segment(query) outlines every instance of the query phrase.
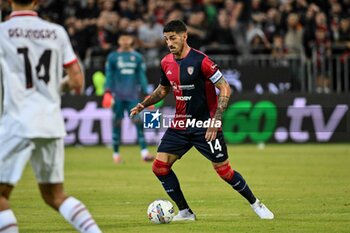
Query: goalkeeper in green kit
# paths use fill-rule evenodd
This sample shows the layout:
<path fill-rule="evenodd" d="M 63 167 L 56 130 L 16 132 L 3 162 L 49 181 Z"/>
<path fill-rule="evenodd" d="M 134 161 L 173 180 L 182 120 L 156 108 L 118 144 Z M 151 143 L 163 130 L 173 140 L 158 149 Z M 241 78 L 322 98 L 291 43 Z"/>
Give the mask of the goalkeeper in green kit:
<path fill-rule="evenodd" d="M 130 112 L 133 107 L 139 103 L 139 95 L 141 90 L 146 96 L 148 83 L 146 76 L 146 67 L 141 54 L 135 51 L 133 47 L 134 38 L 132 34 L 126 33 L 122 33 L 119 37 L 118 41 L 119 47 L 116 51 L 112 51 L 108 56 L 105 69 L 106 80 L 105 87 L 105 92 L 103 97 L 102 106 L 105 108 L 112 108 L 113 112 L 113 130 L 112 134 L 113 148 L 114 152 L 113 157 L 114 162 L 118 164 L 122 162 L 121 156 L 119 152 L 119 146 L 121 142 L 121 122 L 124 116 L 124 111 Z M 135 117 L 131 120 L 136 124 L 138 141 L 141 148 L 141 156 L 144 161 L 149 162 L 154 160 L 154 156 L 151 155 L 148 150 L 144 135 L 142 122 L 140 117 Z"/>

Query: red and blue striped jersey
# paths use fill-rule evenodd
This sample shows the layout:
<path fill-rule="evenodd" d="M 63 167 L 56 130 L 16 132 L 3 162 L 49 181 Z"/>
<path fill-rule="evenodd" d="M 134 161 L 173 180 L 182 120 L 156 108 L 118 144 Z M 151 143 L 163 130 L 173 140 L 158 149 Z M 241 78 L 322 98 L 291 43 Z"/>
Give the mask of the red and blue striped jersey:
<path fill-rule="evenodd" d="M 217 65 L 205 54 L 197 50 L 191 48 L 187 55 L 183 59 L 179 60 L 174 58 L 173 54 L 169 54 L 164 57 L 161 62 L 162 73 L 160 81 L 160 84 L 164 86 L 172 86 L 173 91 L 176 102 L 176 110 L 174 122 L 179 120 L 184 121 L 189 118 L 204 121 L 213 118 L 217 108 L 218 98 L 215 89 L 215 84 L 222 76 L 222 75 Z"/>

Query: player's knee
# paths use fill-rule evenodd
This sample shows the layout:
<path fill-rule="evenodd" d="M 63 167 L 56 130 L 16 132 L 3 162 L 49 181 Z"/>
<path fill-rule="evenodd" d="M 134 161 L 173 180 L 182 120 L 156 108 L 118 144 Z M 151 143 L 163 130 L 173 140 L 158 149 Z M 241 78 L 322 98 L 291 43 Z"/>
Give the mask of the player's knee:
<path fill-rule="evenodd" d="M 171 169 L 171 164 L 169 164 L 167 163 L 156 159 L 153 163 L 152 168 L 153 173 L 157 176 L 163 176 L 168 175 Z"/>
<path fill-rule="evenodd" d="M 13 186 L 6 184 L 0 184 L 0 197 L 3 198 L 7 199 L 8 200 L 10 196 L 10 194 L 13 188 Z"/>
<path fill-rule="evenodd" d="M 142 121 L 141 118 L 137 117 L 136 117 L 132 119 L 132 122 L 137 125 L 142 125 Z"/>
<path fill-rule="evenodd" d="M 42 194 L 42 197 L 46 204 L 57 210 L 59 209 L 59 207 L 64 201 L 67 197 L 63 194 L 53 195 L 55 194 Z"/>
<path fill-rule="evenodd" d="M 234 172 L 230 165 L 228 161 L 225 162 L 225 163 L 218 165 L 214 165 L 214 168 L 219 176 L 224 180 L 226 181 L 230 181 L 233 178 Z"/>
<path fill-rule="evenodd" d="M 121 127 L 121 119 L 117 119 L 113 121 L 113 126 L 116 127 Z"/>

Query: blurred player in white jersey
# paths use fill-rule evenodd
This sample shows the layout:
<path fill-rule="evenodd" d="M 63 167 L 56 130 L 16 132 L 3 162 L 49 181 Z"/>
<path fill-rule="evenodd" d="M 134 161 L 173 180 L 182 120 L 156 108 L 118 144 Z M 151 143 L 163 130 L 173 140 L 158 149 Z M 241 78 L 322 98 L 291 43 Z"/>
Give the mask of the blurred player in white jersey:
<path fill-rule="evenodd" d="M 101 231 L 83 203 L 73 197 L 69 197 L 63 192 L 64 148 L 63 139 L 65 135 L 64 122 L 60 110 L 60 90 L 78 89 L 82 87 L 84 78 L 66 32 L 63 27 L 40 19 L 33 10 L 36 4 L 36 0 L 12 0 L 12 7 L 13 11 L 9 20 L 0 24 L 0 64 L 2 72 L 3 92 L 3 111 L 0 121 L 0 233 L 15 233 L 19 232 L 16 218 L 9 204 L 9 196 L 15 184 L 19 181 L 26 164 L 30 160 L 37 179 L 42 197 L 47 204 L 56 210 L 72 225 L 81 233 L 100 233 Z M 65 67 L 69 77 L 63 79 L 63 67 Z"/>

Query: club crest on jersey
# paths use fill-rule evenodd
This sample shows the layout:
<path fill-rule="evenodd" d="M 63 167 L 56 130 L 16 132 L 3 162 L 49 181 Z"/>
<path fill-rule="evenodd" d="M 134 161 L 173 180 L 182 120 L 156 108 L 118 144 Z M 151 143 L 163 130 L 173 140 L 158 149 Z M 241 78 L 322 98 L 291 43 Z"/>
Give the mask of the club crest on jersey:
<path fill-rule="evenodd" d="M 192 66 L 188 66 L 190 67 L 187 67 L 188 74 L 191 75 L 192 75 L 194 71 L 194 67 Z"/>

